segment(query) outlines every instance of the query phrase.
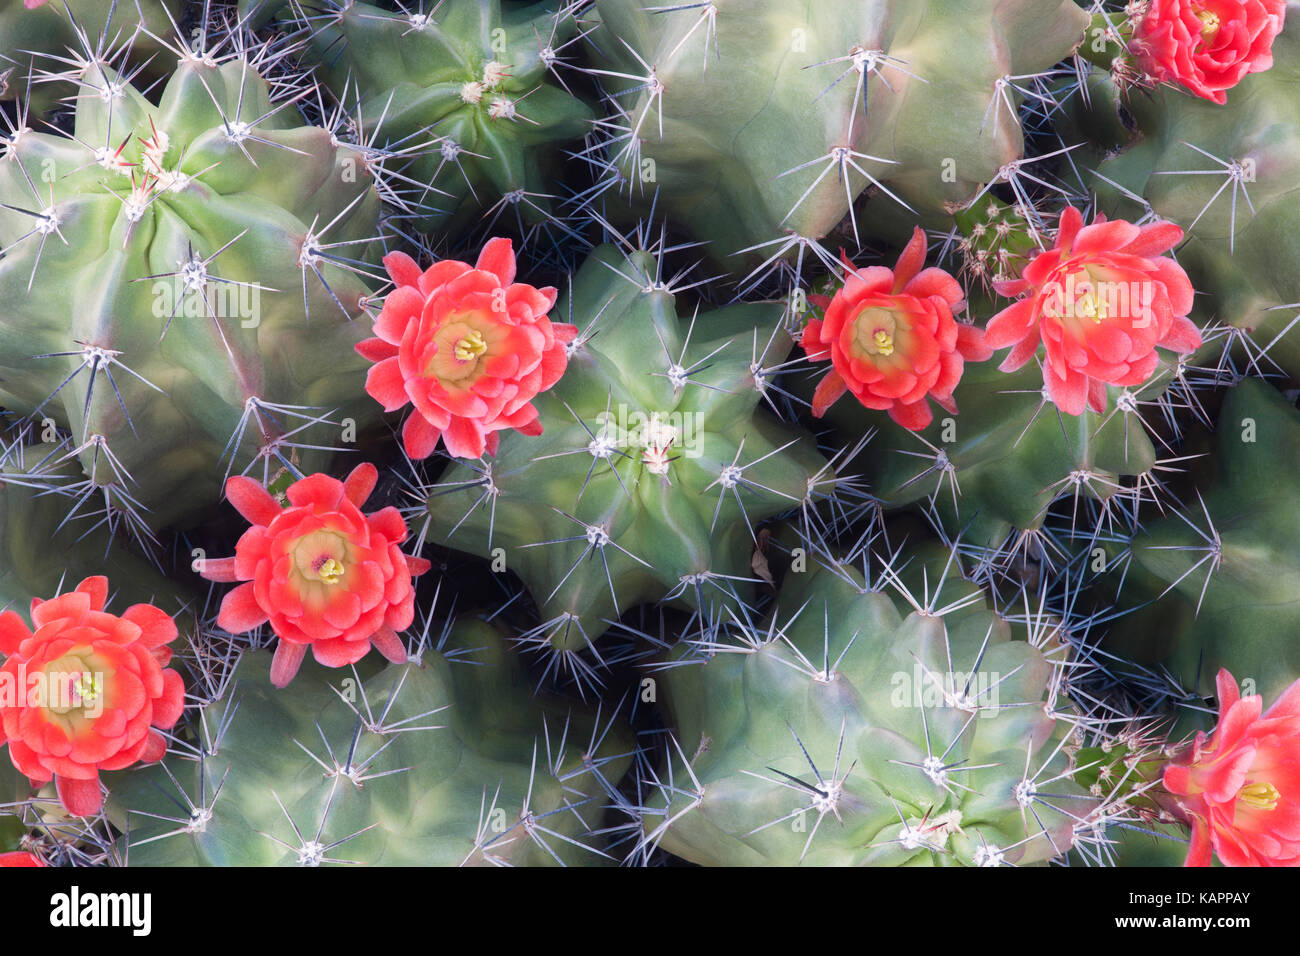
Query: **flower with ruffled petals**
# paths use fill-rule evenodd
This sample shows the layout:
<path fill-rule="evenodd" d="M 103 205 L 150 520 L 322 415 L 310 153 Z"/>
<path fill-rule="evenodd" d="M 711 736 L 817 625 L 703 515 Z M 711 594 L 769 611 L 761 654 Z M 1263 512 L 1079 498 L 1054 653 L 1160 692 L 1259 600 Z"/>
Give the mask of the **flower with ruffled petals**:
<path fill-rule="evenodd" d="M 8 853 L 0 853 L 0 868 L 7 867 L 19 868 L 24 867 L 47 867 L 46 863 L 32 853 L 24 851 L 17 851 Z"/>
<path fill-rule="evenodd" d="M 847 283 L 832 298 L 810 297 L 811 302 L 824 307 L 823 318 L 809 320 L 800 342 L 811 360 L 831 360 L 832 366 L 815 391 L 811 409 L 818 418 L 848 390 L 867 408 L 887 411 L 895 422 L 909 429 L 921 430 L 933 421 L 928 399 L 933 398 L 948 411 L 956 412 L 952 394 L 961 377 L 965 360 L 982 361 L 991 355 L 980 330 L 954 321 L 953 313 L 964 308 L 964 293 L 955 279 L 941 268 L 923 268 L 926 252 L 925 233 L 918 227 L 893 270 L 878 265 L 859 270 L 846 260 Z"/>
<path fill-rule="evenodd" d="M 1220 710 L 1218 722 L 1211 737 L 1199 732 L 1191 746 L 1164 769 L 1163 786 L 1173 798 L 1175 812 L 1191 825 L 1193 835 L 1185 866 L 1209 866 L 1214 855 L 1227 866 L 1300 866 L 1300 680 L 1293 683 L 1263 715 L 1260 695 L 1240 696 L 1236 681 L 1226 669 L 1221 669 L 1216 679 Z"/>
<path fill-rule="evenodd" d="M 1107 402 L 1106 385 L 1129 387 L 1143 385 L 1158 366 L 1157 347 L 1188 354 L 1201 346 L 1200 332 L 1187 317 L 1193 305 L 1193 288 L 1184 270 L 1172 259 L 1162 255 L 1182 240 L 1183 230 L 1173 223 L 1159 222 L 1140 227 L 1123 220 L 1108 221 L 1099 214 L 1092 225 L 1084 226 L 1080 211 L 1070 206 L 1062 215 L 1054 247 L 1038 254 L 1015 280 L 994 283 L 996 291 L 1008 297 L 1028 294 L 989 321 L 985 341 L 993 349 L 1015 346 L 999 368 L 1013 372 L 1034 357 L 1041 342 L 1045 347 L 1044 380 L 1048 395 L 1060 410 L 1077 416 L 1087 407 L 1103 413 Z"/>
<path fill-rule="evenodd" d="M 1286 0 L 1152 0 L 1135 24 L 1131 46 L 1140 67 L 1157 81 L 1177 83 L 1198 96 L 1224 105 L 1227 90 L 1237 85 L 1246 74 L 1265 71 L 1273 66 L 1272 43 L 1285 24 Z"/>
<path fill-rule="evenodd" d="M 318 662 L 329 667 L 344 667 L 361 659 L 373 646 L 390 661 L 403 662 L 408 655 L 398 633 L 410 625 L 414 615 L 414 578 L 429 570 L 429 562 L 400 551 L 409 529 L 397 508 L 390 506 L 368 516 L 359 510 L 374 489 L 379 474 L 373 465 L 361 464 L 343 481 L 318 473 L 295 482 L 287 488 L 288 507 L 283 507 L 255 481 L 238 475 L 227 480 L 226 497 L 252 525 L 240 538 L 234 557 L 203 560 L 200 574 L 211 581 L 242 583 L 223 598 L 217 624 L 231 633 L 247 632 L 268 622 L 279 639 L 271 670 L 272 684 L 286 687 L 297 672 L 309 646 Z"/>
<path fill-rule="evenodd" d="M 514 429 L 528 435 L 542 434 L 542 426 L 532 399 L 555 384 L 567 368 L 566 344 L 577 336 L 576 326 L 551 322 L 547 314 L 556 301 L 556 290 L 514 282 L 516 263 L 510 239 L 494 238 L 485 245 L 475 266 L 455 260 L 439 260 L 422 273 L 412 258 L 398 251 L 385 257 L 384 264 L 396 288 L 388 295 L 374 325 L 375 337 L 359 344 L 356 351 L 375 364 L 367 376 L 366 391 L 390 412 L 412 403 L 414 407 L 403 428 L 403 444 L 409 457 L 420 460 L 432 454 L 441 438 L 449 456 L 472 458 L 495 452 L 501 430 Z"/>
<path fill-rule="evenodd" d="M 54 780 L 62 806 L 73 816 L 97 814 L 103 804 L 99 773 L 161 760 L 167 745 L 160 731 L 173 728 L 184 708 L 184 685 L 179 673 L 167 667 L 173 654 L 167 645 L 179 635 L 172 617 L 153 605 L 137 604 L 126 609 L 120 617 L 104 611 L 109 580 L 98 575 L 84 580 L 73 591 L 45 601 L 33 599 L 31 606 L 32 631 L 12 609 L 0 614 L 0 651 L 6 658 L 0 669 L 0 744 L 7 741 L 12 764 L 37 787 Z"/>

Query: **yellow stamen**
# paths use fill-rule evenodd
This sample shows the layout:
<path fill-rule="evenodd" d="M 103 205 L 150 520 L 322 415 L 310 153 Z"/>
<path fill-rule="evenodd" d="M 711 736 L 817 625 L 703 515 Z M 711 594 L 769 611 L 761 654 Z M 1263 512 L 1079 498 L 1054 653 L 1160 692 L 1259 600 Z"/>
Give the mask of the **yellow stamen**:
<path fill-rule="evenodd" d="M 891 334 L 886 330 L 880 329 L 874 332 L 873 338 L 879 354 L 886 356 L 892 355 L 894 351 L 894 344 Z"/>
<path fill-rule="evenodd" d="M 1098 296 L 1090 290 L 1076 300 L 1075 307 L 1076 316 L 1091 318 L 1097 324 L 1109 317 L 1108 305 L 1104 298 Z"/>
<path fill-rule="evenodd" d="M 93 674 L 81 673 L 73 685 L 72 690 L 82 705 L 93 704 L 101 692 L 100 681 Z"/>
<path fill-rule="evenodd" d="M 345 569 L 342 563 L 336 559 L 332 558 L 328 558 L 323 562 L 318 570 L 318 574 L 321 580 L 328 584 L 333 584 L 337 583 L 344 573 Z"/>
<path fill-rule="evenodd" d="M 1196 14 L 1202 25 L 1200 32 L 1202 37 L 1208 40 L 1215 36 L 1219 30 L 1221 22 L 1218 14 L 1210 10 L 1203 9 Z"/>
<path fill-rule="evenodd" d="M 469 361 L 484 353 L 487 349 L 487 345 L 481 333 L 475 329 L 461 338 L 457 343 L 454 349 L 454 355 L 457 360 L 464 362 Z"/>
<path fill-rule="evenodd" d="M 1239 799 L 1255 809 L 1266 811 L 1274 810 L 1280 798 L 1280 793 L 1272 784 L 1265 782 L 1257 782 L 1241 788 L 1237 795 Z"/>

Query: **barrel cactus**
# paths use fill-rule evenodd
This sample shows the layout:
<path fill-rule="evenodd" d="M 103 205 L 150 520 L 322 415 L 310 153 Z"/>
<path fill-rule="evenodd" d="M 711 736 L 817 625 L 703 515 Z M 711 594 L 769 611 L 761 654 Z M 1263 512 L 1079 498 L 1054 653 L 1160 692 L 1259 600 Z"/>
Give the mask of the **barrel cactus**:
<path fill-rule="evenodd" d="M 783 3 L 776 0 L 655 6 L 632 0 L 596 0 L 601 25 L 589 37 L 596 50 L 591 72 L 606 87 L 611 114 L 605 125 L 611 172 L 633 197 L 656 198 L 674 219 L 689 225 L 721 260 L 741 252 L 760 259 L 791 249 L 793 236 L 818 241 L 830 234 L 868 187 L 879 191 L 909 215 L 943 216 L 945 203 L 967 202 L 1005 166 L 1022 158 L 1024 143 L 1017 115 L 1020 104 L 1036 94 L 1036 80 L 1080 43 L 1088 19 L 1073 2 L 945 2 Z M 982 55 L 952 57 L 956 47 Z M 853 220 L 867 234 L 875 224 Z"/>
<path fill-rule="evenodd" d="M 465 622 L 408 662 L 371 673 L 332 672 L 309 664 L 288 690 L 271 686 L 269 654 L 248 652 L 161 767 L 140 772 L 113 790 L 108 812 L 125 833 L 121 852 L 131 865 L 318 865 L 343 861 L 387 865 L 595 865 L 612 861 L 600 836 L 608 792 L 627 764 L 630 742 L 616 714 L 587 712 L 554 700 L 535 698 L 501 635 L 484 622 Z"/>
<path fill-rule="evenodd" d="M 411 218 L 423 231 L 455 233 L 482 220 L 531 235 L 536 227 L 558 226 L 557 198 L 548 182 L 557 169 L 556 146 L 586 135 L 595 116 L 563 76 L 581 27 L 576 4 L 508 3 L 486 0 L 428 6 L 328 0 L 323 4 L 284 12 L 304 30 L 312 57 L 320 63 L 320 77 L 350 114 L 350 121 L 381 145 L 410 158 L 400 189 Z"/>
<path fill-rule="evenodd" d="M 792 344 L 780 325 L 785 310 L 780 303 L 734 305 L 680 317 L 671 284 L 663 281 L 656 258 L 646 251 L 623 252 L 608 246 L 593 251 L 555 311 L 580 330 L 569 347 L 569 368 L 556 386 L 536 399 L 545 427 L 542 436 L 506 435 L 491 461 L 459 463 L 422 492 L 427 498 L 426 533 L 433 539 L 483 556 L 522 576 L 547 623 L 536 632 L 536 643 L 559 651 L 582 674 L 572 652 L 588 649 L 622 611 L 642 601 L 677 600 L 709 619 L 746 602 L 752 576 L 749 566 L 757 526 L 763 519 L 810 504 L 835 484 L 830 467 L 809 435 L 777 420 L 765 406 L 772 373 L 783 362 Z"/>
<path fill-rule="evenodd" d="M 1069 851 L 1099 805 L 1073 781 L 1067 746 L 1075 727 L 1062 693 L 1066 649 L 1016 639 L 1009 624 L 973 603 L 969 585 L 943 592 L 944 614 L 929 605 L 903 614 L 889 595 L 870 589 L 852 567 L 840 566 L 789 576 L 769 619 L 744 626 L 706 647 L 676 652 L 660 678 L 674 721 L 675 750 L 668 774 L 659 775 L 646 818 L 646 842 L 705 865 L 1023 865 L 1055 859 Z"/>
<path fill-rule="evenodd" d="M 364 303 L 373 287 L 366 259 L 377 236 L 378 197 L 368 156 L 303 122 L 291 100 L 272 101 L 272 86 L 241 56 L 217 61 L 205 53 L 184 57 L 154 103 L 109 67 L 87 68 L 80 77 L 73 130 L 66 133 L 19 129 L 6 140 L 0 174 L 0 236 L 7 253 L 0 265 L 0 288 L 8 306 L 0 327 L 0 404 L 69 430 L 88 482 L 131 527 L 150 528 L 188 519 L 215 499 L 228 470 L 296 468 L 312 454 L 305 446 L 339 446 L 350 418 L 352 431 L 375 418 L 375 409 L 358 392 L 365 365 L 352 348 L 365 334 Z"/>

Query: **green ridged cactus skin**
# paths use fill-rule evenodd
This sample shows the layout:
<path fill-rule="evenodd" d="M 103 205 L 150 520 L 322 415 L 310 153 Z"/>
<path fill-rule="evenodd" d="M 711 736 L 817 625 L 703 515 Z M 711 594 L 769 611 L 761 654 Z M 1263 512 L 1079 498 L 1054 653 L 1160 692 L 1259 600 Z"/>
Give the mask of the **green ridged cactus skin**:
<path fill-rule="evenodd" d="M 58 84 L 33 81 L 29 90 L 28 72 L 61 72 L 66 66 L 49 57 L 69 58 L 69 49 L 84 54 L 74 21 L 93 46 L 104 36 L 112 50 L 130 42 L 133 63 L 145 64 L 151 75 L 175 65 L 175 59 L 155 38 L 171 41 L 173 23 L 181 24 L 184 0 L 117 0 L 115 9 L 112 0 L 51 0 L 37 9 L 26 9 L 23 0 L 0 0 L 0 77 L 8 72 L 0 86 L 0 99 L 31 98 L 31 107 L 39 113 L 55 105 L 60 95 L 72 92 Z"/>
<path fill-rule="evenodd" d="M 644 822 L 648 840 L 692 862 L 708 865 L 952 865 L 1043 862 L 1066 852 L 1072 844 L 1073 816 L 1085 818 L 1094 802 L 1068 779 L 1068 756 L 1055 744 L 1068 729 L 1047 706 L 1060 658 L 1012 637 L 1011 626 L 977 605 L 943 616 L 903 612 L 888 595 L 863 589 L 857 572 L 844 568 L 788 575 L 772 618 L 702 663 L 681 663 L 658 677 L 681 751 L 675 754 L 671 787 L 662 787 Z M 930 681 L 966 672 L 975 676 L 951 678 L 948 698 Z M 924 825 L 932 848 L 912 843 Z M 941 757 L 932 777 L 923 767 L 931 756 Z"/>
<path fill-rule="evenodd" d="M 0 804 L 13 803 L 26 799 L 30 791 L 29 782 L 19 774 L 8 759 L 2 759 L 0 763 Z M 0 813 L 0 853 L 17 850 L 22 839 L 28 831 L 19 814 L 11 813 Z"/>
<path fill-rule="evenodd" d="M 1138 829 L 1117 826 L 1107 833 L 1107 837 L 1112 843 L 1109 859 L 1112 865 L 1120 867 L 1183 867 L 1188 851 L 1186 828 L 1180 825 L 1157 824 L 1153 826 L 1144 824 Z"/>
<path fill-rule="evenodd" d="M 545 3 L 502 3 L 498 0 L 461 0 L 429 9 L 406 4 L 411 13 L 361 2 L 325 3 L 325 12 L 312 12 L 311 56 L 321 64 L 320 77 L 350 109 L 360 99 L 359 126 L 379 141 L 418 153 L 402 174 L 430 190 L 404 190 L 405 197 L 428 208 L 417 218 L 423 230 L 455 234 L 502 204 L 505 224 L 533 223 L 552 215 L 554 163 L 543 167 L 543 159 L 558 154 L 558 144 L 582 138 L 590 129 L 594 111 L 550 76 L 551 54 L 574 37 L 580 25 L 572 14 Z M 485 68 L 501 69 L 485 84 Z"/>
<path fill-rule="evenodd" d="M 208 728 L 225 727 L 202 767 L 174 753 L 165 763 L 190 801 L 209 812 L 192 830 L 157 840 L 151 838 L 186 825 L 152 819 L 150 813 L 174 819 L 184 802 L 163 768 L 144 769 L 114 788 L 107 808 L 114 823 L 131 826 L 121 848 L 132 866 L 213 865 L 288 865 L 342 860 L 381 865 L 601 864 L 609 861 L 593 831 L 601 828 L 607 797 L 603 786 L 616 784 L 629 762 L 630 738 L 622 729 L 563 702 L 537 696 L 500 635 L 490 625 L 469 621 L 457 625 L 441 651 L 426 651 L 420 663 L 392 664 L 363 680 L 309 663 L 286 690 L 269 684 L 269 653 L 247 652 L 223 697 L 205 708 Z M 330 844 L 345 841 L 314 856 L 306 843 Z"/>
<path fill-rule="evenodd" d="M 1246 77 L 1231 91 L 1224 107 L 1172 89 L 1130 93 L 1122 101 L 1137 128 L 1132 138 L 1101 163 L 1080 162 L 1145 201 L 1156 214 L 1188 229 L 1188 239 L 1176 252 L 1198 292 L 1196 317 L 1251 331 L 1258 348 L 1270 345 L 1269 358 L 1294 376 L 1300 374 L 1300 333 L 1289 327 L 1296 310 L 1276 308 L 1300 301 L 1300 200 L 1294 188 L 1300 176 L 1300 100 L 1295 91 L 1300 78 L 1300 19 L 1293 17 L 1273 44 L 1274 67 Z M 1136 218 L 1144 209 L 1101 179 L 1090 179 L 1104 212 Z M 1096 112 L 1113 112 L 1119 101 L 1111 84 L 1108 97 L 1099 95 L 1092 100 Z M 1206 355 L 1223 346 L 1207 344 Z"/>
<path fill-rule="evenodd" d="M 1007 375 L 992 362 L 968 364 L 954 395 L 959 415 L 940 413 L 929 427 L 918 433 L 908 432 L 881 414 L 864 409 L 849 398 L 837 403 L 825 416 L 842 437 L 860 435 L 873 427 L 878 430 L 860 461 L 872 493 L 891 508 L 931 500 L 952 534 L 965 531 L 963 541 L 984 546 L 997 545 L 1013 530 L 1029 531 L 1041 528 L 1050 503 L 1064 495 L 1105 500 L 1119 491 L 1119 477 L 1148 474 L 1159 455 L 1138 414 L 1116 408 L 1121 389 L 1113 389 L 1105 415 L 1088 410 L 1081 416 L 1060 415 L 1043 394 L 1042 373 L 1035 363 Z M 1161 390 L 1160 376 L 1138 394 Z"/>
<path fill-rule="evenodd" d="M 120 78 L 94 71 L 82 80 L 72 136 L 25 131 L 8 145 L 0 171 L 0 242 L 8 249 L 0 268 L 0 404 L 70 429 L 88 474 L 98 483 L 120 485 L 161 524 L 187 517 L 219 497 L 226 446 L 231 442 L 236 470 L 301 422 L 250 411 L 250 400 L 309 408 L 303 415 L 350 417 L 361 427 L 379 414 L 361 390 L 366 364 L 352 349 L 369 328 L 361 304 L 370 287 L 352 270 L 323 259 L 320 246 L 336 245 L 324 255 L 359 261 L 377 229 L 379 197 L 361 153 L 335 142 L 327 130 L 303 125 L 292 106 L 274 107 L 267 83 L 240 59 L 217 64 L 191 58 L 182 62 L 153 105 L 127 84 L 108 109 L 100 88 Z M 338 445 L 338 427 L 300 433 L 298 444 Z M 308 454 L 300 463 L 308 471 L 321 457 Z M 151 193 L 140 188 L 150 173 Z M 242 443 L 231 441 L 242 424 Z"/>
<path fill-rule="evenodd" d="M 780 364 L 791 349 L 790 338 L 779 329 L 784 307 L 774 303 L 741 304 L 679 318 L 674 295 L 655 282 L 656 266 L 650 255 L 602 247 L 593 252 L 573 280 L 572 292 L 551 314 L 579 326 L 580 336 L 563 379 L 535 400 L 545 432 L 539 437 L 506 434 L 490 464 L 490 488 L 479 465 L 458 464 L 442 476 L 429 498 L 430 536 L 449 546 L 491 558 L 503 557 L 505 568 L 519 573 L 546 619 L 557 621 L 552 642 L 569 651 L 597 638 L 625 608 L 671 595 L 708 614 L 730 605 L 751 578 L 752 528 L 761 520 L 798 507 L 810 497 L 811 479 L 827 468 L 810 434 L 778 421 L 760 405 L 768 381 L 762 370 Z M 667 429 L 656 437 L 653 416 Z"/>
<path fill-rule="evenodd" d="M 1210 693 L 1219 667 L 1227 667 L 1239 681 L 1251 680 L 1267 702 L 1274 699 L 1300 675 L 1300 646 L 1294 638 L 1300 626 L 1300 518 L 1295 505 L 1299 493 L 1294 468 L 1300 452 L 1300 413 L 1270 385 L 1248 378 L 1232 390 L 1224 404 L 1216 437 L 1214 476 L 1200 489 L 1205 511 L 1194 498 L 1183 514 L 1155 521 L 1131 543 L 1136 566 L 1169 591 L 1146 610 L 1116 625 L 1129 644 L 1154 642 L 1167 651 L 1169 669 L 1187 692 Z"/>
<path fill-rule="evenodd" d="M 88 514 L 67 518 L 72 506 L 66 496 L 46 489 L 64 487 L 78 478 L 80 470 L 74 461 L 66 461 L 67 445 L 38 444 L 10 447 L 0 459 L 0 609 L 12 607 L 25 615 L 33 597 L 47 598 L 72 589 L 85 577 L 108 575 L 113 606 L 124 608 L 135 603 L 152 603 L 173 614 L 194 601 L 194 592 L 180 583 L 187 575 L 187 569 L 169 575 L 117 542 L 99 522 L 99 516 Z"/>
<path fill-rule="evenodd" d="M 870 0 L 836 4 L 801 0 L 744 0 L 664 11 L 638 0 L 596 0 L 603 26 L 592 34 L 594 68 L 625 114 L 618 124 L 633 134 L 613 144 L 634 194 L 657 195 L 673 221 L 688 225 L 720 259 L 790 231 L 821 239 L 842 220 L 868 180 L 850 166 L 844 181 L 832 151 L 846 146 L 859 155 L 852 160 L 921 213 L 940 216 L 946 202 L 968 201 L 1003 165 L 1022 156 L 1023 142 L 1018 120 L 1006 104 L 994 107 L 995 85 L 1002 76 L 1043 72 L 1081 41 L 1088 16 L 1070 0 L 1021 0 L 993 5 L 977 0 Z M 868 76 L 866 103 L 858 96 L 864 78 L 851 56 L 876 50 L 891 58 Z"/>

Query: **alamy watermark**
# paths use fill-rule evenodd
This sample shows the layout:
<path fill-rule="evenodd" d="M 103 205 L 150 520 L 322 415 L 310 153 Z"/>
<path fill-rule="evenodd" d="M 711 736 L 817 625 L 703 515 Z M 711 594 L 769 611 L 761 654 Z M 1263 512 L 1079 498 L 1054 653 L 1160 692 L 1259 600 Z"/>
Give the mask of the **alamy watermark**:
<path fill-rule="evenodd" d="M 1056 318 L 1088 319 L 1098 323 L 1110 317 L 1130 317 L 1132 328 L 1143 328 L 1151 324 L 1153 317 L 1152 307 L 1156 292 L 1156 283 L 1147 280 L 1119 281 L 1095 280 L 1069 273 L 1063 282 L 1054 281 L 1044 285 L 1039 302 L 1044 315 Z"/>
<path fill-rule="evenodd" d="M 210 278 L 200 283 L 185 281 L 182 277 L 156 280 L 152 287 L 154 316 L 169 321 L 176 318 L 191 318 L 238 319 L 243 328 L 256 328 L 260 323 L 260 287 L 250 283 L 216 281 Z"/>
<path fill-rule="evenodd" d="M 946 707 L 978 714 L 982 717 L 994 716 L 998 710 L 1001 675 L 987 671 L 962 672 L 958 671 L 939 672 L 926 668 L 918 660 L 911 671 L 895 671 L 891 677 L 891 705 L 897 708 L 921 708 L 932 709 Z"/>
<path fill-rule="evenodd" d="M 85 717 L 93 719 L 103 714 L 105 691 L 105 677 L 104 673 L 81 670 L 41 670 L 28 673 L 25 664 L 20 664 L 17 672 L 0 671 L 0 710 L 24 707 L 63 712 L 80 709 Z"/>

